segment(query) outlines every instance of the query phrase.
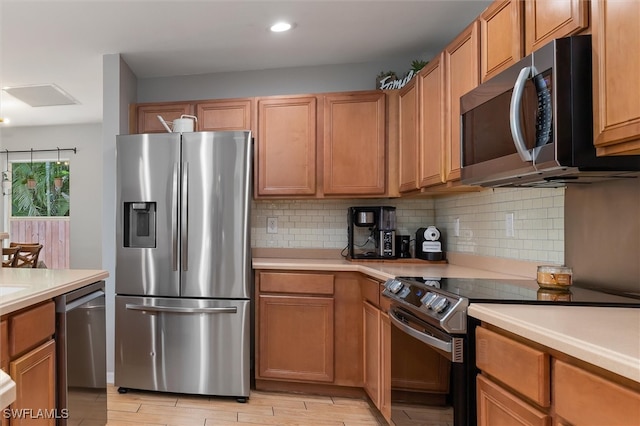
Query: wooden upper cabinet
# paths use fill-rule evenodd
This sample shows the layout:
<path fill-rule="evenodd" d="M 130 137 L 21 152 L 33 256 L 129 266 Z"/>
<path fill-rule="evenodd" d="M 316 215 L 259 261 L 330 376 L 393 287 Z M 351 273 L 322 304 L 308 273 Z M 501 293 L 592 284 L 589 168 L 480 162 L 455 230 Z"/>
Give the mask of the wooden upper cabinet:
<path fill-rule="evenodd" d="M 225 100 L 218 100 L 205 102 L 196 104 L 196 115 L 198 118 L 198 130 L 203 131 L 222 131 L 245 130 L 251 130 L 251 99 L 229 99 Z"/>
<path fill-rule="evenodd" d="M 523 2 L 519 0 L 496 0 L 479 16 L 481 37 L 481 80 L 485 81 L 519 60 L 523 57 Z"/>
<path fill-rule="evenodd" d="M 445 137 L 444 126 L 445 109 L 444 96 L 445 83 L 444 60 L 444 52 L 433 59 L 421 70 L 416 78 L 419 80 L 418 87 L 418 99 L 419 107 L 418 111 L 419 141 L 419 159 L 418 163 L 419 183 L 420 188 L 444 183 L 444 176 L 443 149 Z"/>
<path fill-rule="evenodd" d="M 323 115 L 324 129 L 323 145 L 324 157 L 323 179 L 325 195 L 384 195 L 386 187 L 386 108 L 385 95 L 381 90 L 343 94 L 328 94 L 324 96 L 324 111 Z"/>
<path fill-rule="evenodd" d="M 598 155 L 640 154 L 640 4 L 637 0 L 615 1 L 592 0 L 592 11 L 593 77 L 594 81 L 593 91 L 594 121 L 594 141 Z"/>
<path fill-rule="evenodd" d="M 317 122 L 317 96 L 308 96 L 299 96 L 259 98 L 257 102 L 258 118 L 256 165 L 256 196 L 289 196 L 312 195 L 316 194 Z"/>
<path fill-rule="evenodd" d="M 194 115 L 194 107 L 192 103 L 186 102 L 172 102 L 168 103 L 161 103 L 139 104 L 132 106 L 133 111 L 130 111 L 130 134 L 155 133 L 163 133 L 167 132 L 160 121 L 157 116 L 160 115 L 165 121 L 170 122 L 184 114 L 189 115 Z"/>
<path fill-rule="evenodd" d="M 446 47 L 444 51 L 446 79 L 445 102 L 448 112 L 445 119 L 444 174 L 446 182 L 459 181 L 461 173 L 461 157 L 460 142 L 461 138 L 460 113 L 460 97 L 479 85 L 479 23 L 475 21 L 456 37 L 453 42 Z"/>
<path fill-rule="evenodd" d="M 418 160 L 418 125 L 417 121 L 418 109 L 418 89 L 417 84 L 418 80 L 414 78 L 404 87 L 400 90 L 399 97 L 399 191 L 402 192 L 412 191 L 418 189 L 418 176 L 417 172 Z"/>
<path fill-rule="evenodd" d="M 578 33 L 589 26 L 588 12 L 589 0 L 529 0 L 525 2 L 525 51 L 527 55 L 554 39 Z M 637 23 L 638 16 L 636 15 L 634 18 Z M 629 1 L 633 4 L 633 0 Z"/>

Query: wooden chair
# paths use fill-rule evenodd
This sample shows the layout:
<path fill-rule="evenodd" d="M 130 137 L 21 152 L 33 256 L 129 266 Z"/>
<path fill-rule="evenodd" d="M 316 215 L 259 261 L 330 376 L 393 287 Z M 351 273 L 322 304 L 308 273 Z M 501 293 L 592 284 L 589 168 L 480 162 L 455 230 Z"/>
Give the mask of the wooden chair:
<path fill-rule="evenodd" d="M 14 267 L 33 268 L 37 268 L 39 254 L 43 246 L 37 243 L 22 243 L 10 242 L 10 247 L 19 247 L 18 253 L 16 255 L 17 260 Z"/>
<path fill-rule="evenodd" d="M 20 249 L 19 245 L 14 247 L 4 248 L 2 250 L 2 267 L 15 267 L 18 259 L 16 255 Z"/>

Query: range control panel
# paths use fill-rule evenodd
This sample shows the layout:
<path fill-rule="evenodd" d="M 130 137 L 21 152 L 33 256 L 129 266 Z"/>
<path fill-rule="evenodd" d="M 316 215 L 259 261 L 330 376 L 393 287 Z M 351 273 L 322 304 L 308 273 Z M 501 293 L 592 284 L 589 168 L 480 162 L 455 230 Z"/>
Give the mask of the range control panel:
<path fill-rule="evenodd" d="M 423 283 L 415 282 L 403 279 L 394 278 L 386 281 L 383 295 L 399 303 L 420 318 L 450 333 L 466 333 L 466 312 L 469 302 L 466 298 L 448 293 L 441 290 L 437 279 L 427 280 Z"/>

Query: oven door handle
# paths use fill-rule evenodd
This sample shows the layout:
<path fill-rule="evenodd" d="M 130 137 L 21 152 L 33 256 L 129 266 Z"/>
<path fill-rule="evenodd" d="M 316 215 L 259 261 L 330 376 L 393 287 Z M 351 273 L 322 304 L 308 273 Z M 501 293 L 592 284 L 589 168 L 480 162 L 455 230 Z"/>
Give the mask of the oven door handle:
<path fill-rule="evenodd" d="M 435 348 L 445 352 L 448 354 L 452 354 L 453 350 L 453 346 L 451 342 L 444 341 L 439 339 L 435 337 L 418 331 L 409 326 L 399 319 L 391 309 L 388 313 L 391 320 L 394 325 L 411 336 L 428 345 Z"/>

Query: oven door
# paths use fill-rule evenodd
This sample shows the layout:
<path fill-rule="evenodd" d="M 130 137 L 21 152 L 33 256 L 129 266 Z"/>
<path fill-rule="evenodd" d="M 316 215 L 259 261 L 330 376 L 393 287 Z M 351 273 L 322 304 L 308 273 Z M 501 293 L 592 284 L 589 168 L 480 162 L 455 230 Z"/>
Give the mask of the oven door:
<path fill-rule="evenodd" d="M 464 356 L 466 341 L 466 337 L 452 336 L 426 322 L 399 305 L 392 304 L 388 314 L 392 323 L 391 334 L 391 419 L 394 425 L 435 425 L 439 424 L 462 425 L 468 424 L 466 393 L 466 387 Z"/>

